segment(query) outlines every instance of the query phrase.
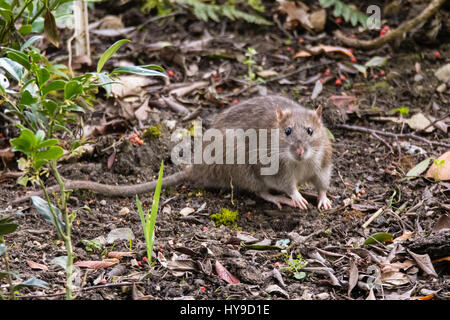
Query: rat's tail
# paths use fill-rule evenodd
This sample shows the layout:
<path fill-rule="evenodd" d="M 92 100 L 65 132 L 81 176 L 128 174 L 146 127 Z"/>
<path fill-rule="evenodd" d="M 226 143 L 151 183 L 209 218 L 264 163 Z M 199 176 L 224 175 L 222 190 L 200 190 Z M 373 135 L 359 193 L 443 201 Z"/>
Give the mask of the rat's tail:
<path fill-rule="evenodd" d="M 117 196 L 121 197 L 134 196 L 132 195 L 147 193 L 155 190 L 157 184 L 157 180 L 145 183 L 133 185 L 109 185 L 90 181 L 78 180 L 65 180 L 65 186 L 66 190 L 73 189 L 71 190 L 83 189 L 88 190 L 107 196 Z M 189 170 L 185 170 L 168 176 L 163 177 L 162 186 L 163 188 L 173 186 L 189 179 Z M 20 203 L 30 199 L 31 196 L 41 196 L 44 191 L 38 191 L 16 199 L 12 201 L 12 204 Z M 55 185 L 46 189 L 49 192 L 60 191 L 59 185 Z"/>

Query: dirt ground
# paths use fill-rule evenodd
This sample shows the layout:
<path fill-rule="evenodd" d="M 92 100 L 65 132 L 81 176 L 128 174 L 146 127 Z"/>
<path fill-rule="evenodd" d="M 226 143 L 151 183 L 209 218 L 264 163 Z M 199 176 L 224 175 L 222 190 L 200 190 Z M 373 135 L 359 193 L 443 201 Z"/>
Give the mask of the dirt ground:
<path fill-rule="evenodd" d="M 203 119 L 205 129 L 213 115 L 237 102 L 253 96 L 273 93 L 285 95 L 310 108 L 323 105 L 324 121 L 334 137 L 332 183 L 329 191 L 333 204 L 332 210 L 320 212 L 312 205 L 306 212 L 284 207 L 280 210 L 252 194 L 227 190 L 210 190 L 187 184 L 163 190 L 157 220 L 152 269 L 142 260 L 146 255 L 144 238 L 134 198 L 110 198 L 87 191 L 74 191 L 69 200 L 70 208 L 78 210 L 72 233 L 76 261 L 99 261 L 108 257 L 109 252 L 131 252 L 112 267 L 95 269 L 77 267 L 75 281 L 77 299 L 114 300 L 143 299 L 247 299 L 315 299 L 320 300 L 405 299 L 415 298 L 448 299 L 450 295 L 448 228 L 438 232 L 436 223 L 445 218 L 450 208 L 450 183 L 423 178 L 405 179 L 405 173 L 427 157 L 436 158 L 448 150 L 449 134 L 437 129 L 427 133 L 412 129 L 407 125 L 374 119 L 378 117 L 399 117 L 389 111 L 402 107 L 409 108 L 409 116 L 421 112 L 439 119 L 449 113 L 450 87 L 440 92 L 435 89 L 441 84 L 434 74 L 435 70 L 450 62 L 449 29 L 444 27 L 434 41 L 422 36 L 430 22 L 405 40 L 372 51 L 352 50 L 359 64 L 375 56 L 389 57 L 385 66 L 371 69 L 367 77 L 342 66 L 351 60 L 341 53 L 320 54 L 310 58 L 292 58 L 304 46 L 321 44 L 340 45 L 331 32 L 338 28 L 348 35 L 357 30 L 348 24 L 338 24 L 330 14 L 325 33 L 313 36 L 300 29 L 284 31 L 278 26 L 262 27 L 240 21 L 219 23 L 198 21 L 193 15 L 183 13 L 149 22 L 141 29 L 125 36 L 133 41 L 119 51 L 107 68 L 124 63 L 161 65 L 172 74 L 167 82 L 154 77 L 131 102 L 124 97 L 106 99 L 104 92 L 99 92 L 99 101 L 94 110 L 83 115 L 85 126 L 97 126 L 113 120 L 124 121 L 125 127 L 91 137 L 95 150 L 79 159 L 62 162 L 60 167 L 63 177 L 71 179 L 84 179 L 113 184 L 131 184 L 155 180 L 162 159 L 165 164 L 164 175 L 182 170 L 170 161 L 171 135 L 176 128 L 190 128 L 194 119 Z M 18 282 L 34 277 L 47 282 L 48 288 L 22 288 L 18 294 L 19 299 L 64 299 L 65 272 L 50 261 L 65 254 L 63 243 L 58 241 L 54 228 L 42 218 L 29 201 L 11 206 L 11 200 L 34 188 L 19 186 L 14 179 L 2 179 L 0 186 L 0 214 L 13 214 L 19 229 L 6 237 L 11 268 L 19 275 Z M 91 17 L 92 22 L 105 16 L 120 14 L 125 27 L 136 26 L 149 19 L 128 1 L 128 6 L 98 4 Z M 241 60 L 249 46 L 257 50 L 255 62 L 265 70 L 275 70 L 280 79 L 246 87 L 244 78 L 248 68 Z M 158 103 L 159 97 L 169 97 L 170 90 L 203 80 L 207 84 L 176 100 L 189 110 L 186 115 Z M 414 139 L 377 136 L 344 128 L 342 124 L 357 126 L 399 134 L 413 133 L 433 143 Z M 236 225 L 216 227 L 209 217 L 224 208 L 239 212 Z M 92 33 L 91 39 L 95 58 L 111 44 L 124 36 L 102 36 Z M 289 270 L 285 251 L 294 259 L 300 254 L 308 262 L 299 281 Z M 158 125 L 162 134 L 143 136 L 144 145 L 130 142 L 130 135 Z M 415 8 L 388 17 L 386 22 L 392 29 L 413 14 Z M 382 232 L 392 234 L 394 241 L 363 245 L 368 236 Z M 108 234 L 130 228 L 133 236 L 107 242 Z M 355 96 L 351 105 L 336 106 L 330 96 Z M 0 126 L 6 141 L 14 136 L 10 126 L 0 118 Z M 315 81 L 323 77 L 323 89 L 317 98 L 311 99 Z M 147 119 L 136 117 L 134 112 L 142 105 L 149 106 Z M 139 195 L 146 209 L 152 206 L 152 194 Z M 384 213 L 364 228 L 364 223 L 382 207 Z M 229 284 L 221 267 L 227 270 L 239 283 Z M 265 14 L 269 19 L 277 6 L 267 5 Z M 343 75 L 349 85 L 337 85 L 334 81 Z M 45 270 L 30 266 L 29 260 L 47 266 Z M 18 170 L 13 160 L 7 165 L 10 171 Z M 424 151 L 409 154 L 412 145 Z M 171 42 L 171 46 L 160 48 L 161 41 Z M 65 55 L 65 46 L 53 56 Z M 0 282 L 0 290 L 4 291 L 8 282 Z M 301 189 L 314 193 L 309 185 Z M 304 71 L 291 73 L 302 66 Z"/>

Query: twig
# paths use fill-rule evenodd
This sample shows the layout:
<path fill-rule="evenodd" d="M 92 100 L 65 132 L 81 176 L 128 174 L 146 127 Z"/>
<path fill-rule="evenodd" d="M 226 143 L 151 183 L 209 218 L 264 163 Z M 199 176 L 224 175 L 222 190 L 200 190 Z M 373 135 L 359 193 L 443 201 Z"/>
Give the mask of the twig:
<path fill-rule="evenodd" d="M 339 30 L 335 32 L 335 36 L 342 41 L 344 45 L 356 48 L 365 49 L 373 49 L 381 47 L 382 45 L 391 41 L 409 31 L 424 22 L 430 17 L 444 4 L 446 0 L 433 0 L 420 14 L 413 18 L 407 21 L 403 22 L 400 26 L 393 30 L 389 32 L 385 35 L 372 40 L 363 40 L 348 38 Z"/>
<path fill-rule="evenodd" d="M 374 213 L 362 226 L 363 229 L 366 229 L 369 225 L 372 222 L 382 214 L 384 209 L 384 206 L 383 206 Z"/>
<path fill-rule="evenodd" d="M 438 129 L 440 129 L 435 126 L 435 124 L 438 122 L 445 119 L 450 116 L 450 112 L 446 114 L 443 117 L 436 119 L 433 121 L 432 121 L 429 119 L 431 123 L 424 128 L 423 127 L 422 131 L 426 131 L 429 127 L 434 126 Z"/>
<path fill-rule="evenodd" d="M 431 141 L 425 138 L 416 135 L 411 133 L 407 134 L 401 133 L 403 134 L 397 134 L 395 133 L 382 131 L 374 129 L 367 128 L 359 126 L 342 124 L 339 124 L 334 127 L 350 130 L 363 132 L 372 134 L 373 133 L 384 136 L 387 136 L 392 137 L 397 139 L 400 138 L 408 138 L 418 140 L 426 143 L 430 146 L 440 146 L 450 148 L 450 144 L 442 142 L 435 141 Z"/>

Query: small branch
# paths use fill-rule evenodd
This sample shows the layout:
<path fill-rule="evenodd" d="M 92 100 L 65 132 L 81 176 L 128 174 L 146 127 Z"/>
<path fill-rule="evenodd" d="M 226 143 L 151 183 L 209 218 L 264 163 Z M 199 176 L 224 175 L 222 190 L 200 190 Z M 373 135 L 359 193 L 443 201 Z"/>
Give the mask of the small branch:
<path fill-rule="evenodd" d="M 430 146 L 440 146 L 448 148 L 450 148 L 450 144 L 442 142 L 435 141 L 431 141 L 425 138 L 416 135 L 411 133 L 412 134 L 399 134 L 372 129 L 367 128 L 358 126 L 342 124 L 338 125 L 334 127 L 350 130 L 363 132 L 373 134 L 373 133 L 384 136 L 392 137 L 397 139 L 400 138 L 408 138 L 421 141 L 426 143 Z"/>
<path fill-rule="evenodd" d="M 426 21 L 430 17 L 435 14 L 438 9 L 444 4 L 446 0 L 433 0 L 421 13 L 414 18 L 404 22 L 397 28 L 389 32 L 385 35 L 372 40 L 361 40 L 349 38 L 347 37 L 339 30 L 335 32 L 335 36 L 342 41 L 344 45 L 356 48 L 363 49 L 376 49 L 400 36 L 421 24 Z"/>

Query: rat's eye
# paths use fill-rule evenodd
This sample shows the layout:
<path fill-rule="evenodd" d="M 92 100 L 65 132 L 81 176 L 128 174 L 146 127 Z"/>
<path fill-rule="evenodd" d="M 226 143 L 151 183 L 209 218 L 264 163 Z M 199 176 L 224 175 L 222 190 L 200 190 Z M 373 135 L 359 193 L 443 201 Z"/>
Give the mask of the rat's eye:
<path fill-rule="evenodd" d="M 313 132 L 312 128 L 308 127 L 306 130 L 309 136 L 310 134 L 310 137 L 313 133 Z"/>
<path fill-rule="evenodd" d="M 285 133 L 288 137 L 292 132 L 292 131 L 291 127 L 287 127 L 285 130 Z"/>

